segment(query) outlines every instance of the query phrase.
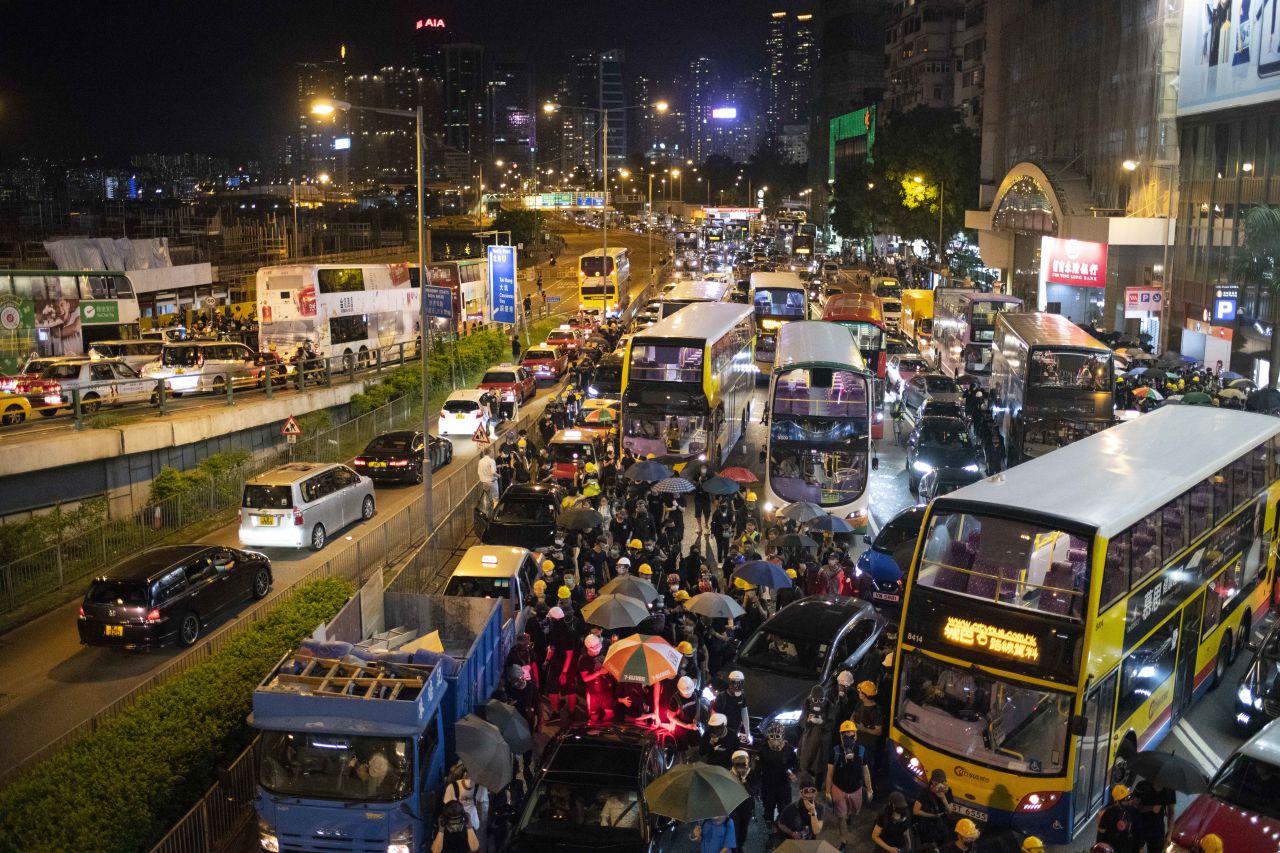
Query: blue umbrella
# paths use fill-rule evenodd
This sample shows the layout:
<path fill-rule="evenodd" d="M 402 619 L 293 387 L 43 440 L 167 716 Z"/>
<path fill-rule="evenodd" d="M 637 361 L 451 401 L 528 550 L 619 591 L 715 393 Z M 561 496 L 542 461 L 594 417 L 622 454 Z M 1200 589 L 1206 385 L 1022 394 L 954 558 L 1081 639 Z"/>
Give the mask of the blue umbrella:
<path fill-rule="evenodd" d="M 734 494 L 740 491 L 740 487 L 735 481 L 719 476 L 713 476 L 704 481 L 701 486 L 702 490 L 709 494 L 722 496 Z"/>
<path fill-rule="evenodd" d="M 1143 367 L 1140 367 L 1129 370 L 1122 375 L 1126 378 L 1138 378 L 1150 372 L 1155 372 L 1151 368 Z"/>
<path fill-rule="evenodd" d="M 1219 379 L 1225 382 L 1229 382 L 1235 380 L 1244 378 L 1243 375 L 1233 371 L 1225 371 L 1219 375 Z"/>
<path fill-rule="evenodd" d="M 656 482 L 671 477 L 672 473 L 671 469 L 665 465 L 651 460 L 642 460 L 632 465 L 623 475 L 628 479 L 644 482 Z"/>
<path fill-rule="evenodd" d="M 742 564 L 731 574 L 734 579 L 739 578 L 746 582 L 759 587 L 772 588 L 788 588 L 794 584 L 781 567 L 773 563 L 762 560 L 754 560 Z"/>
<path fill-rule="evenodd" d="M 843 519 L 827 514 L 805 523 L 805 527 L 812 531 L 820 531 L 834 533 L 850 533 L 854 529 Z"/>

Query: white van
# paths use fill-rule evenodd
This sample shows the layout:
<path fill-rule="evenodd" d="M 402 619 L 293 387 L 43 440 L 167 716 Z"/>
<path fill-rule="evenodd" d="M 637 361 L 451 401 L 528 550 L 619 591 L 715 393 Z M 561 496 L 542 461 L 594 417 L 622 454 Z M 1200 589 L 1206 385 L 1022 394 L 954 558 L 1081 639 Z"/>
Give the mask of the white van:
<path fill-rule="evenodd" d="M 164 342 L 159 340 L 125 340 L 106 340 L 94 342 L 90 345 L 90 354 L 103 358 L 112 358 L 121 360 L 136 371 L 141 372 L 145 366 L 160 359 Z"/>
<path fill-rule="evenodd" d="M 330 536 L 350 524 L 371 519 L 375 510 L 374 486 L 372 480 L 341 464 L 311 463 L 290 463 L 253 478 L 244 485 L 240 513 L 239 543 L 249 547 L 280 547 L 322 549 Z"/>

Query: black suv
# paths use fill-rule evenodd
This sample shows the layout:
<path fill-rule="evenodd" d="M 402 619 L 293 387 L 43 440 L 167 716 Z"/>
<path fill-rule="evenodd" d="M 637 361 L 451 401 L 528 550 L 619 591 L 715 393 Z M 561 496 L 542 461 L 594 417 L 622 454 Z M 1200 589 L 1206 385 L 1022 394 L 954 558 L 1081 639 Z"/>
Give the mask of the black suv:
<path fill-rule="evenodd" d="M 476 529 L 482 544 L 516 546 L 536 550 L 553 544 L 559 511 L 565 493 L 559 486 L 536 484 L 513 484 L 505 490 L 491 514 L 479 514 L 476 519 Z"/>
<path fill-rule="evenodd" d="M 541 769 L 507 847 L 508 851 L 617 851 L 621 853 L 652 853 L 669 848 L 674 838 L 674 824 L 666 818 L 649 813 L 642 794 L 646 786 L 665 771 L 668 763 L 653 730 L 622 725 L 610 726 L 579 725 L 565 728 L 548 744 L 542 756 Z"/>
<path fill-rule="evenodd" d="M 262 554 L 227 547 L 197 544 L 151 548 L 120 564 L 92 581 L 80 608 L 77 623 L 81 644 L 129 648 L 158 647 L 175 641 L 186 647 L 194 643 L 215 616 L 236 604 L 265 597 L 273 583 L 270 561 Z"/>

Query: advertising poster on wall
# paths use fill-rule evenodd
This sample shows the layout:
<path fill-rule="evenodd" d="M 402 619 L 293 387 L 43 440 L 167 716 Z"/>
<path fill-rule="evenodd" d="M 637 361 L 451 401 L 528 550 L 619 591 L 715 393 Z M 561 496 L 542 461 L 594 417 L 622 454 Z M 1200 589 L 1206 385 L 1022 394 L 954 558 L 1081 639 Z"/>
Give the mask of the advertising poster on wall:
<path fill-rule="evenodd" d="M 1178 80 L 1178 112 L 1180 116 L 1254 104 L 1280 99 L 1280 11 L 1276 0 L 1187 0 L 1183 10 L 1180 74 Z"/>

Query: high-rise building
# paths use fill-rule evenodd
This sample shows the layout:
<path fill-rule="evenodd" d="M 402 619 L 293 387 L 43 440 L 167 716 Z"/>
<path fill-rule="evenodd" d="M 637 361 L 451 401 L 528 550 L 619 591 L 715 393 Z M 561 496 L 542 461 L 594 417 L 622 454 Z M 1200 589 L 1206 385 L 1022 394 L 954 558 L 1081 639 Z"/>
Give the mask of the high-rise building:
<path fill-rule="evenodd" d="M 318 99 L 334 99 L 347 100 L 344 87 L 346 48 L 342 46 L 337 59 L 296 64 L 297 80 L 297 112 L 298 120 L 293 161 L 296 178 L 334 173 L 337 161 L 334 150 L 334 139 L 346 135 L 347 114 L 339 111 L 329 116 L 316 116 L 311 113 L 312 104 Z"/>
<path fill-rule="evenodd" d="M 525 56 L 506 55 L 492 58 L 489 71 L 489 103 L 488 108 L 490 157 L 520 164 L 532 173 L 536 143 L 537 107 L 534 98 L 534 78 L 532 66 Z"/>
<path fill-rule="evenodd" d="M 789 26 L 786 11 L 776 11 L 771 13 L 765 42 L 766 63 L 765 67 L 767 132 L 771 136 L 777 133 L 781 128 L 786 97 L 786 75 L 788 62 L 787 51 Z"/>
<path fill-rule="evenodd" d="M 964 21 L 964 0 L 917 0 L 913 3 L 899 3 L 894 6 L 886 25 L 884 46 L 888 69 L 888 85 L 884 98 L 888 113 L 905 112 L 917 106 L 948 108 L 954 106 L 956 21 Z"/>
<path fill-rule="evenodd" d="M 710 154 L 712 141 L 711 112 L 714 106 L 714 98 L 719 89 L 717 67 L 715 61 L 705 57 L 699 57 L 690 63 L 690 80 L 688 91 L 689 155 L 696 161 L 701 161 Z"/>
<path fill-rule="evenodd" d="M 387 115 L 356 109 L 347 116 L 347 136 L 335 139 L 338 168 L 335 179 L 342 183 L 365 184 L 372 183 L 391 184 L 412 182 L 416 175 L 416 122 L 404 117 Z M 344 81 L 349 100 L 357 105 L 410 111 L 421 105 L 424 109 L 424 128 L 427 132 L 427 167 L 430 179 L 444 178 L 440 162 L 440 141 L 438 132 L 432 131 L 440 126 L 438 103 L 432 83 L 415 68 L 386 66 L 374 73 L 348 74 Z"/>
<path fill-rule="evenodd" d="M 791 14 L 783 10 L 771 13 L 766 35 L 765 52 L 766 56 L 765 73 L 766 98 L 765 109 L 767 133 L 776 142 L 784 132 L 784 127 L 792 125 L 786 147 L 794 149 L 797 135 L 804 135 L 796 128 L 808 125 L 814 75 L 819 61 L 820 49 L 812 13 Z"/>
<path fill-rule="evenodd" d="M 795 16 L 790 43 L 790 61 L 788 65 L 786 84 L 786 101 L 783 124 L 807 125 L 809 121 L 813 79 L 819 58 L 819 47 L 814 28 L 814 14 L 804 13 Z"/>
<path fill-rule="evenodd" d="M 987 0 L 965 0 L 963 7 L 963 17 L 958 19 L 953 61 L 955 76 L 953 92 L 953 105 L 960 110 L 966 125 L 974 129 L 980 128 L 982 123 L 982 93 L 984 78 L 984 58 L 986 38 L 986 28 L 985 24 Z"/>
<path fill-rule="evenodd" d="M 623 78 L 623 50 L 611 49 L 600 54 L 598 75 L 600 91 L 598 102 L 599 109 L 607 110 L 608 124 L 606 146 L 606 157 L 611 173 L 625 163 L 627 151 L 627 130 L 626 91 Z"/>

